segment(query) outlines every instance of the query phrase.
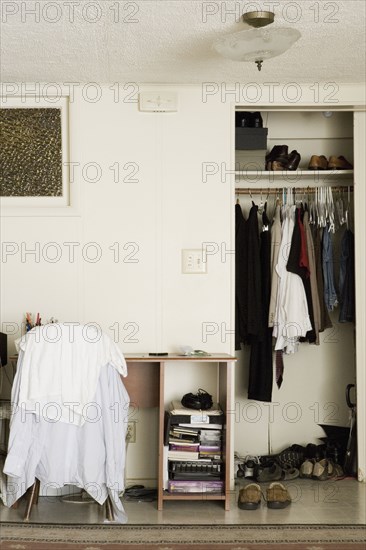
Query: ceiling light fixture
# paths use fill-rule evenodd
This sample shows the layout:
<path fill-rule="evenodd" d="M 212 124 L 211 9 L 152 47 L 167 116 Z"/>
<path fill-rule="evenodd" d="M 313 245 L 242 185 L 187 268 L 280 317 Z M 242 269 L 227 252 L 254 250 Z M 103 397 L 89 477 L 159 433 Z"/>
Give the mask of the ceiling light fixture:
<path fill-rule="evenodd" d="M 223 56 L 233 61 L 250 62 L 254 61 L 257 65 L 259 71 L 261 70 L 263 61 L 280 55 L 290 48 L 302 35 L 298 30 L 288 27 L 263 28 L 274 22 L 274 13 L 265 11 L 256 11 L 243 14 L 243 21 L 254 28 L 240 31 L 223 37 L 215 41 L 213 46 L 216 51 Z"/>

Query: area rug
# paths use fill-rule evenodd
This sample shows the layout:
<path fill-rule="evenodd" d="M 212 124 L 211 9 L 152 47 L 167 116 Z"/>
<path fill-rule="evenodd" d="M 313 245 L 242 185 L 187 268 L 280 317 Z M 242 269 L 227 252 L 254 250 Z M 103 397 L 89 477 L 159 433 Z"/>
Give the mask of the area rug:
<path fill-rule="evenodd" d="M 205 550 L 285 550 L 366 550 L 365 526 L 361 525 L 214 525 L 130 525 L 67 525 L 11 523 L 1 523 L 2 550 L 134 550 L 186 550 L 190 549 Z"/>

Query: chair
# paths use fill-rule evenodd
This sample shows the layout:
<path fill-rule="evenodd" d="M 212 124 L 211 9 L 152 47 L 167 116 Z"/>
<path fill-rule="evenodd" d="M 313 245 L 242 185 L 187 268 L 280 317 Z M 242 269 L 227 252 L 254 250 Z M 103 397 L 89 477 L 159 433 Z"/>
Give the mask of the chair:
<path fill-rule="evenodd" d="M 105 335 L 97 341 L 81 338 L 82 325 L 76 332 L 76 336 L 71 343 L 64 325 L 60 327 L 61 337 L 55 346 L 38 333 L 39 341 L 28 339 L 20 353 L 12 391 L 12 402 L 14 409 L 10 427 L 9 446 L 4 469 L 8 477 L 7 488 L 7 505 L 11 507 L 29 488 L 24 521 L 29 521 L 33 506 L 38 502 L 40 483 L 51 483 L 61 487 L 66 484 L 75 485 L 85 490 L 100 504 L 105 503 L 107 520 L 123 523 L 127 520 L 118 494 L 123 488 L 124 478 L 126 421 L 128 412 L 129 398 L 120 376 L 128 374 L 125 361 L 117 346 Z M 88 417 L 90 409 L 98 412 L 96 419 Z M 116 402 L 119 406 L 117 421 L 115 408 Z"/>

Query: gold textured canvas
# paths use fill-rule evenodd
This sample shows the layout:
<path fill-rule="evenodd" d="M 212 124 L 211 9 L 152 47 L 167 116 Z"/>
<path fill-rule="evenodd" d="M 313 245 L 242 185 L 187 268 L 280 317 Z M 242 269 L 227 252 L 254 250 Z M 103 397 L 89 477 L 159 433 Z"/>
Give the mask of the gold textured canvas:
<path fill-rule="evenodd" d="M 6 108 L 0 110 L 0 195 L 4 197 L 62 197 L 62 150 L 61 127 L 61 110 L 54 108 Z"/>

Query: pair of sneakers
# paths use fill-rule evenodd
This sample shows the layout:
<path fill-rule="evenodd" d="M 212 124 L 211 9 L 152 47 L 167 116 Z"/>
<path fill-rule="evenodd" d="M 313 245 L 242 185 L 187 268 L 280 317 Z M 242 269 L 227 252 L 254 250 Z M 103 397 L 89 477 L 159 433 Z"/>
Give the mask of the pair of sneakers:
<path fill-rule="evenodd" d="M 289 492 L 283 484 L 278 482 L 272 482 L 266 490 L 266 498 L 262 493 L 260 486 L 256 483 L 251 483 L 239 490 L 238 507 L 244 510 L 253 510 L 258 509 L 261 504 L 262 495 L 267 505 L 267 507 L 271 509 L 281 509 L 285 508 L 291 504 L 291 498 Z"/>

